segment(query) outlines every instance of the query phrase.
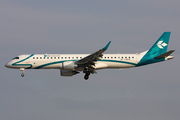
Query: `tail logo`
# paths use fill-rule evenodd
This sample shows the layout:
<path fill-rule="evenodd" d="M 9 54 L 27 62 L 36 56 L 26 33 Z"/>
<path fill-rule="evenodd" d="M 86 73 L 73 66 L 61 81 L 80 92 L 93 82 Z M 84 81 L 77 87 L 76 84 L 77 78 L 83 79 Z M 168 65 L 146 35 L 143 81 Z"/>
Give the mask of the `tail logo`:
<path fill-rule="evenodd" d="M 168 45 L 164 42 L 163 44 L 163 41 L 159 41 L 157 44 L 157 46 L 161 49 L 162 49 L 166 46 Z"/>

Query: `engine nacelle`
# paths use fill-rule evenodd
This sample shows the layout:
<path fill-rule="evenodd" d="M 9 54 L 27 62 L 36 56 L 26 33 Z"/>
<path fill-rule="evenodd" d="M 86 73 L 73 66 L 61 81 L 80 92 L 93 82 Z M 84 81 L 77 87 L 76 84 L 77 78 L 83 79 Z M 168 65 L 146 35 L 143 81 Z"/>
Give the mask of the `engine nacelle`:
<path fill-rule="evenodd" d="M 62 75 L 60 76 L 72 76 L 79 73 L 80 72 L 75 71 L 65 70 L 61 70 L 60 74 Z"/>
<path fill-rule="evenodd" d="M 77 65 L 75 64 L 73 63 L 75 62 L 69 61 L 65 62 L 64 62 L 60 64 L 59 68 L 62 70 L 75 70 L 76 67 L 77 69 Z"/>

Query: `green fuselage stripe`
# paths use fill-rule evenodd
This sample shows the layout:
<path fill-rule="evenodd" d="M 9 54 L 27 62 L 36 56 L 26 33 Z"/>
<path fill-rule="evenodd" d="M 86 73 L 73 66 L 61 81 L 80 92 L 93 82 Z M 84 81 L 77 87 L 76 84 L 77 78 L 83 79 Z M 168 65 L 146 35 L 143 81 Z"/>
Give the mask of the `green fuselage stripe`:
<path fill-rule="evenodd" d="M 44 64 L 39 66 L 33 69 L 39 69 L 43 67 L 49 66 L 50 65 L 62 63 L 68 61 L 78 61 L 76 60 L 66 60 L 62 61 L 58 61 Z"/>
<path fill-rule="evenodd" d="M 32 64 L 17 64 L 20 63 L 32 57 L 33 56 L 35 55 L 33 54 L 31 54 L 31 55 L 24 59 L 19 61 L 12 64 L 14 66 L 29 66 L 29 67 L 25 69 L 29 69 L 32 68 Z"/>
<path fill-rule="evenodd" d="M 123 63 L 127 64 L 136 65 L 138 64 L 135 63 L 123 61 L 113 60 L 109 60 L 103 59 L 105 60 L 99 60 L 97 61 L 110 62 Z"/>
<path fill-rule="evenodd" d="M 66 60 L 62 61 L 58 61 L 44 64 L 39 66 L 33 69 L 39 69 L 47 66 L 61 63 L 69 61 L 78 61 L 76 60 Z M 112 60 L 97 60 L 99 61 L 106 62 L 110 62 L 123 63 L 133 65 L 137 65 L 137 64 L 129 62 L 122 61 Z"/>

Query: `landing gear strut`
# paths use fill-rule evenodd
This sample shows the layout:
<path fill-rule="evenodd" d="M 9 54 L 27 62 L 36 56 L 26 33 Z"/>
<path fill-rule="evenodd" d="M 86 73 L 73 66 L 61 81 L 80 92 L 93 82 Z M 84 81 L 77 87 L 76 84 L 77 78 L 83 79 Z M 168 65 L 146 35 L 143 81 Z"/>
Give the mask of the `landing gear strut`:
<path fill-rule="evenodd" d="M 21 70 L 22 72 L 21 76 L 24 77 L 24 71 L 25 69 L 24 68 L 20 68 L 20 72 Z"/>

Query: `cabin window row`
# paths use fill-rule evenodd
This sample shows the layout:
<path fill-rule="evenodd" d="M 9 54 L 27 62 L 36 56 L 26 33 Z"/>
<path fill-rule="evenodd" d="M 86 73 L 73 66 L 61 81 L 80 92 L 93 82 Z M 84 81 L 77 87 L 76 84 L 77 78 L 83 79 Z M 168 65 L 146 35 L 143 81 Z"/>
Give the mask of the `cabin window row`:
<path fill-rule="evenodd" d="M 33 57 L 33 59 L 76 59 L 74 58 L 78 59 L 78 58 L 82 59 L 82 57 Z"/>
<path fill-rule="evenodd" d="M 82 59 L 82 57 L 33 57 L 33 59 Z M 121 59 L 125 58 L 125 59 L 129 58 L 130 60 L 130 58 L 134 59 L 134 57 L 103 57 L 103 59 L 111 59 L 109 58 L 114 59 Z"/>
<path fill-rule="evenodd" d="M 134 57 L 103 57 L 104 59 L 108 58 L 107 59 L 111 58 L 112 59 L 117 59 L 126 58 L 130 58 L 128 59 L 133 58 L 134 60 Z"/>

